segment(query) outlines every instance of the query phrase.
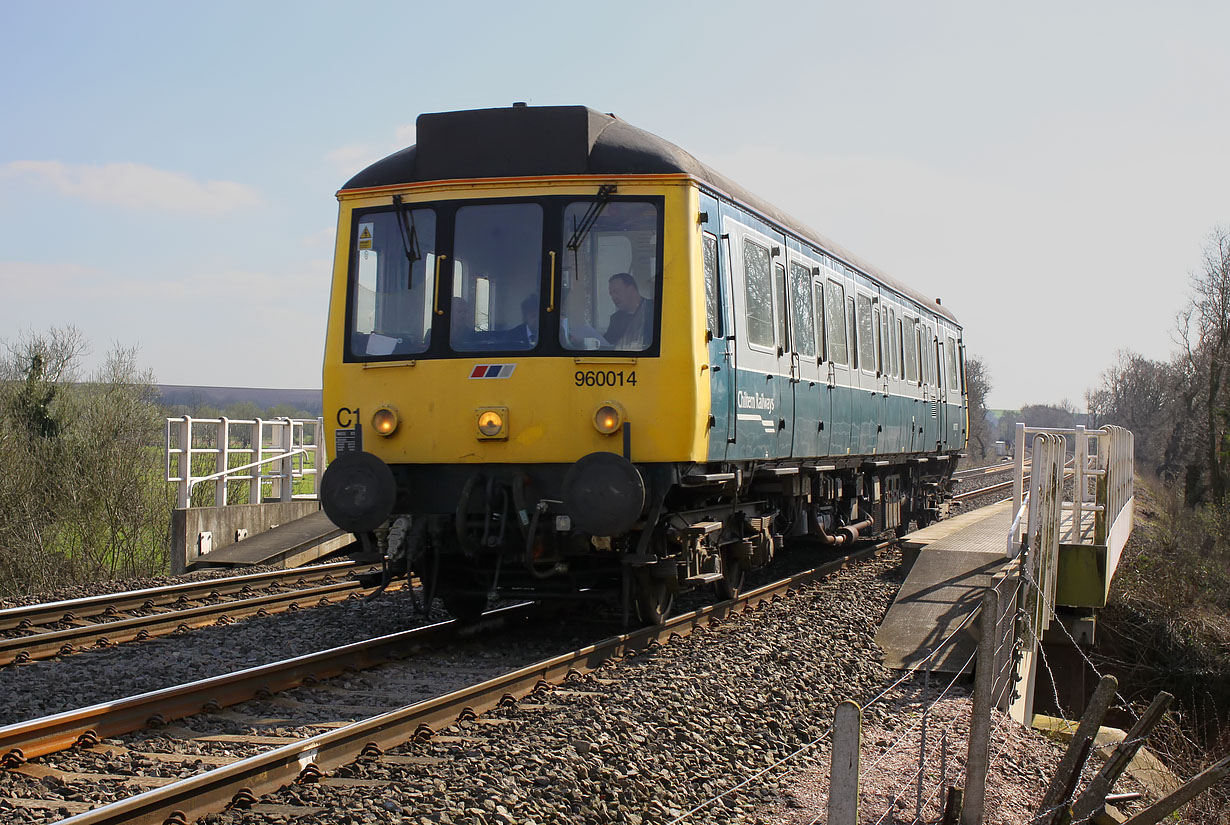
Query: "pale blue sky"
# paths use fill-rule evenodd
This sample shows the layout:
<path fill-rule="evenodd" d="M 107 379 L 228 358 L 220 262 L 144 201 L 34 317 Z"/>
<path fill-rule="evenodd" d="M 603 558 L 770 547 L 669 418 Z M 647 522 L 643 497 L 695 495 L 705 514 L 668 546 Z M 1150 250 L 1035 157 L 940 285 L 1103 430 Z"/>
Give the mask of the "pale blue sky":
<path fill-rule="evenodd" d="M 141 359 L 165 383 L 318 388 L 338 186 L 363 165 L 408 144 L 418 113 L 511 104 L 586 104 L 671 140 L 895 276 L 943 300 L 965 324 L 967 347 L 989 363 L 993 407 L 1080 398 L 1122 346 L 1161 359 L 1171 351 L 1170 330 L 1209 229 L 1230 222 L 1230 52 L 1224 45 L 1230 10 L 1225 3 L 859 3 L 292 3 L 0 2 L 0 338 L 71 323 L 87 334 L 99 355 L 113 343 L 141 346 Z"/>

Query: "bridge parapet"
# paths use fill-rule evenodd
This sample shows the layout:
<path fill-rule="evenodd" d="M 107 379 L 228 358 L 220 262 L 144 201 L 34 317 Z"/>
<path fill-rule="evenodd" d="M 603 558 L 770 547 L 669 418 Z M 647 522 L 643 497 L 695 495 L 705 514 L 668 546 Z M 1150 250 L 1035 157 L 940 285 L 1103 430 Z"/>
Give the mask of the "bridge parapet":
<path fill-rule="evenodd" d="M 1013 508 L 1017 515 L 1008 535 L 1008 554 L 1014 557 L 1024 545 L 1035 551 L 1031 566 L 1048 577 L 1037 581 L 1054 607 L 1104 608 L 1122 551 L 1134 525 L 1134 435 L 1123 427 L 1107 426 L 1091 431 L 1082 426 L 1071 428 L 1034 428 L 1018 423 L 1016 433 L 1016 472 L 1014 477 Z M 1027 435 L 1032 437 L 1033 460 L 1027 499 L 1023 467 Z"/>
<path fill-rule="evenodd" d="M 324 430 L 323 419 L 201 419 L 185 416 L 166 419 L 165 442 L 165 479 L 177 487 L 177 508 L 183 509 L 195 506 L 223 506 L 237 504 L 259 504 L 271 501 L 313 500 L 318 498 L 319 481 L 324 468 L 325 458 L 322 442 Z M 307 489 L 295 493 L 295 481 L 308 480 Z M 204 492 L 213 489 L 212 502 Z"/>

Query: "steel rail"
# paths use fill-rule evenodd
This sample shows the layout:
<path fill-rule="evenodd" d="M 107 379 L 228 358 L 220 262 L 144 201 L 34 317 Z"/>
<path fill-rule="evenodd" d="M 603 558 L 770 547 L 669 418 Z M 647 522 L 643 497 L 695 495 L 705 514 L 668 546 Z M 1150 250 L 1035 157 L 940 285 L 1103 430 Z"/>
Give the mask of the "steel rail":
<path fill-rule="evenodd" d="M 327 604 L 333 598 L 371 590 L 355 579 L 297 590 L 112 621 L 0 640 L 0 665 L 70 654 L 83 645 L 92 644 L 102 647 L 204 626 L 223 618 L 232 619 L 297 609 L 314 604 Z"/>
<path fill-rule="evenodd" d="M 372 565 L 360 562 L 345 561 L 333 563 L 175 584 L 157 587 L 9 608 L 0 610 L 0 631 L 17 629 L 101 615 L 108 615 L 140 609 L 150 609 L 175 603 L 241 593 L 271 584 L 304 583 L 319 580 Z"/>
<path fill-rule="evenodd" d="M 61 821 L 63 825 L 100 825 L 184 823 L 226 807 L 231 801 L 259 797 L 295 780 L 312 781 L 366 754 L 374 755 L 418 737 L 430 737 L 433 731 L 524 696 L 534 690 L 595 669 L 611 659 L 649 648 L 772 600 L 789 596 L 805 585 L 835 573 L 853 563 L 878 554 L 894 543 L 884 542 L 854 552 L 838 560 L 754 590 L 739 597 L 671 618 L 661 625 L 612 637 L 581 649 L 523 667 L 485 682 L 382 714 L 111 803 Z"/>
<path fill-rule="evenodd" d="M 1013 479 L 1005 482 L 999 483 L 975 490 L 954 494 L 953 499 L 958 501 L 1011 489 L 1014 483 Z M 1064 475 L 1065 479 L 1073 477 L 1073 471 L 1070 469 L 1066 469 Z M 1023 475 L 1023 484 L 1027 484 L 1031 477 L 1030 473 Z"/>
<path fill-rule="evenodd" d="M 1014 463 L 1004 463 L 989 465 L 982 467 L 955 471 L 953 474 L 953 480 L 965 480 L 978 475 L 992 475 L 1004 472 L 1011 472 L 1014 468 Z"/>
<path fill-rule="evenodd" d="M 280 692 L 312 681 L 325 679 L 347 670 L 371 668 L 400 656 L 523 620 L 543 612 L 538 606 L 524 603 L 487 612 L 479 621 L 468 624 L 449 620 L 162 689 L 0 727 L 0 764 L 12 768 L 36 757 L 61 751 L 78 744 L 97 744 L 100 740 L 243 702 L 259 696 Z"/>
<path fill-rule="evenodd" d="M 953 500 L 962 501 L 977 497 L 1011 489 L 1014 482 L 1011 480 L 1000 483 L 975 490 L 958 493 L 953 495 Z M 1027 475 L 1023 477 L 1027 480 L 1031 477 Z"/>

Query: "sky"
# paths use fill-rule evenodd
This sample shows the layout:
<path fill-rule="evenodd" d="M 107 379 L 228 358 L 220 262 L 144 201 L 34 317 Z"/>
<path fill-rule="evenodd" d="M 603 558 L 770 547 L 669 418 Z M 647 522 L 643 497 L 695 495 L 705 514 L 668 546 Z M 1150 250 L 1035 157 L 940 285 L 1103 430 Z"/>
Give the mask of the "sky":
<path fill-rule="evenodd" d="M 1210 230 L 1230 224 L 1230 3 L 782 2 L 458 3 L 382 2 L 0 2 L 0 340 L 72 324 L 90 340 L 95 362 L 114 346 L 133 347 L 162 384 L 319 388 L 339 187 L 363 166 L 413 142 L 419 113 L 510 105 L 589 105 L 666 138 L 903 282 L 942 300 L 964 324 L 967 351 L 985 362 L 992 381 L 991 408 L 1082 399 L 1123 348 L 1163 360 L 1175 349 L 1173 331 Z"/>

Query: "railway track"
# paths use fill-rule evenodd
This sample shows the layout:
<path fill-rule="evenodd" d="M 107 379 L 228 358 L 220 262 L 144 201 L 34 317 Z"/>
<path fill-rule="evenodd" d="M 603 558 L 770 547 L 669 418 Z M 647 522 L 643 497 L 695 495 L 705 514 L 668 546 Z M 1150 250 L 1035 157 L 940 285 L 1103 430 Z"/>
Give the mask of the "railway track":
<path fill-rule="evenodd" d="M 371 565 L 352 562 L 340 562 L 331 564 L 170 585 L 162 587 L 12 608 L 0 611 L 0 666 L 69 654 L 91 647 L 104 647 L 233 620 L 303 608 L 357 596 L 372 591 L 350 576 L 373 569 Z"/>
<path fill-rule="evenodd" d="M 302 689 L 326 692 L 322 700 L 335 719 L 338 707 L 372 711 L 346 724 L 315 722 L 300 715 L 318 706 L 298 700 L 268 699 L 260 709 L 275 716 L 259 721 L 249 714 L 240 717 L 254 729 L 265 733 L 204 735 L 164 728 L 162 733 L 187 736 L 199 752 L 167 756 L 127 744 L 120 755 L 163 765 L 177 761 L 206 769 L 184 779 L 169 782 L 161 777 L 123 776 L 88 770 L 70 759 L 70 770 L 28 762 L 14 769 L 27 777 L 55 785 L 84 778 L 102 790 L 101 798 L 126 797 L 87 811 L 94 802 L 56 799 L 0 799 L 0 803 L 76 813 L 67 823 L 185 822 L 233 803 L 242 806 L 253 805 L 259 796 L 294 781 L 311 781 L 366 754 L 376 754 L 521 697 L 538 688 L 595 669 L 606 661 L 689 635 L 693 630 L 787 595 L 860 560 L 879 554 L 892 545 L 887 542 L 860 549 L 842 558 L 743 594 L 739 599 L 704 607 L 672 618 L 660 626 L 610 637 L 574 650 L 510 668 L 497 675 L 399 707 L 362 708 L 368 694 L 348 694 L 343 687 L 316 686 Z M 21 763 L 26 756 L 62 748 L 68 740 L 84 745 L 64 755 L 117 753 L 114 744 L 98 745 L 99 731 L 141 726 L 147 718 L 163 725 L 201 708 L 216 717 L 224 699 L 208 699 L 233 689 L 227 700 L 255 692 L 269 697 L 280 685 L 315 681 L 323 674 L 371 665 L 418 645 L 426 646 L 461 631 L 456 622 L 449 622 L 355 645 L 346 654 L 340 649 L 302 658 L 280 673 L 259 667 L 235 676 L 241 687 L 207 679 L 177 696 L 166 691 L 70 713 L 4 729 L 3 749 L 10 763 Z M 488 613 L 485 622 L 501 618 L 512 624 L 529 618 L 528 605 Z M 228 756 L 211 756 L 198 750 L 205 745 L 226 745 Z M 385 684 L 376 689 L 376 696 L 399 696 L 396 687 Z M 290 737 L 287 729 L 306 728 L 311 735 Z M 107 720 L 110 712 L 127 720 L 114 723 Z M 415 673 L 421 675 L 423 664 L 415 657 Z M 351 654 L 367 659 L 346 661 Z"/>
<path fill-rule="evenodd" d="M 965 502 L 985 496 L 992 495 L 998 493 L 1011 491 L 1014 481 L 1012 480 L 1007 481 L 972 490 L 960 492 L 953 495 L 953 501 Z M 1026 483 L 1030 477 L 1027 473 L 1024 477 Z"/>
<path fill-rule="evenodd" d="M 1015 465 L 1011 462 L 1003 462 L 982 467 L 954 471 L 953 476 L 954 480 L 959 480 L 963 481 L 988 475 L 993 475 L 1004 472 L 1009 472 L 1013 470 Z"/>

